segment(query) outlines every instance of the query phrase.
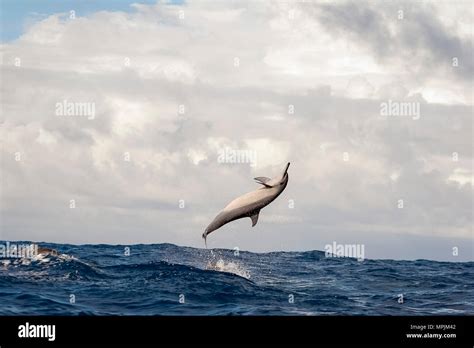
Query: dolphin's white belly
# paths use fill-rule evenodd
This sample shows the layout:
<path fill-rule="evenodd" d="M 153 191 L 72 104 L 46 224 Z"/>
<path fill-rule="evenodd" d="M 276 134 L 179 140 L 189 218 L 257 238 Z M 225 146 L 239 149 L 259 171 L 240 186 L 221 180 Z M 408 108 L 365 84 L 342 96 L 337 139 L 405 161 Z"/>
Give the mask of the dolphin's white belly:
<path fill-rule="evenodd" d="M 228 204 L 222 211 L 225 212 L 240 208 L 246 206 L 268 199 L 273 196 L 274 196 L 277 190 L 275 189 L 259 189 L 254 191 L 249 192 L 235 199 Z"/>

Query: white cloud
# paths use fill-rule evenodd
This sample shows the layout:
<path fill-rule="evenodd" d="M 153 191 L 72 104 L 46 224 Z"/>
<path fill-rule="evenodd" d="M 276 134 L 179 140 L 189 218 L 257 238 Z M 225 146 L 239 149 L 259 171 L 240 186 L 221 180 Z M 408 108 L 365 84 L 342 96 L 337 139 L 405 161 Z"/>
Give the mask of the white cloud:
<path fill-rule="evenodd" d="M 452 181 L 457 183 L 461 185 L 468 184 L 473 185 L 474 187 L 474 176 L 470 170 L 465 168 L 455 168 L 453 172 L 448 178 L 448 181 Z"/>

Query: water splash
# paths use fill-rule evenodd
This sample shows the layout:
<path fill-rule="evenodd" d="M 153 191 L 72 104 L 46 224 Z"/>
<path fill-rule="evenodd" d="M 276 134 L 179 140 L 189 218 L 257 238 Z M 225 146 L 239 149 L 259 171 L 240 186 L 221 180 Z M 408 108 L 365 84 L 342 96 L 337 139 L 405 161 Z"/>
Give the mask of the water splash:
<path fill-rule="evenodd" d="M 231 273 L 250 280 L 251 274 L 250 276 L 250 271 L 245 268 L 242 264 L 230 261 L 231 262 L 226 262 L 224 259 L 220 258 L 215 261 L 209 261 L 205 269 L 212 270 L 222 272 Z"/>

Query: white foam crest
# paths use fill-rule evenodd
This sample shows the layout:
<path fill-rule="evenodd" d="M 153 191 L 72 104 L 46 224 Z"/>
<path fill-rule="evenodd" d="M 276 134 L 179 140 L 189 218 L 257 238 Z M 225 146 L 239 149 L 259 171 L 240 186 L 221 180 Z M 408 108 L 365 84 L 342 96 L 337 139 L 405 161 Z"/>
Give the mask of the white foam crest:
<path fill-rule="evenodd" d="M 230 273 L 235 274 L 244 278 L 249 279 L 250 279 L 250 272 L 241 264 L 232 261 L 228 262 L 221 258 L 217 259 L 219 260 L 213 261 L 209 261 L 206 268 L 211 270 Z"/>

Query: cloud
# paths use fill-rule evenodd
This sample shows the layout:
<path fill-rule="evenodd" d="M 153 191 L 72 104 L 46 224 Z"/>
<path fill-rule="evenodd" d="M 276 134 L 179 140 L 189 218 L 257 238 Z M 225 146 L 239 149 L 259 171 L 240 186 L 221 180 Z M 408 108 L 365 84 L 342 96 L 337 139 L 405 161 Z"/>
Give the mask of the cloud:
<path fill-rule="evenodd" d="M 103 11 L 73 19 L 67 14 L 56 14 L 35 23 L 18 39 L 2 46 L 2 178 L 2 238 L 82 243 L 110 243 L 169 242 L 202 247 L 201 233 L 214 215 L 234 197 L 256 188 L 252 177 L 277 175 L 286 161 L 292 161 L 289 186 L 282 196 L 263 211 L 260 223 L 251 230 L 249 221 L 238 221 L 215 234 L 215 245 L 254 250 L 282 249 L 322 249 L 330 236 L 380 245 L 386 237 L 415 235 L 425 239 L 472 237 L 472 99 L 470 85 L 473 65 L 465 59 L 473 52 L 463 24 L 473 15 L 467 8 L 458 22 L 455 12 L 443 17 L 443 7 L 401 2 L 392 4 L 300 3 L 241 2 L 208 4 L 193 2 L 186 4 L 133 5 L 133 12 Z M 380 115 L 380 104 L 387 101 L 420 103 L 420 119 Z M 93 120 L 83 116 L 57 116 L 54 105 L 64 101 L 93 104 L 97 113 Z M 245 163 L 219 163 L 219 150 L 255 151 L 256 166 Z M 372 252 L 375 258 L 390 253 L 400 258 L 417 257 L 400 249 L 393 253 L 388 246 Z M 403 23 L 396 18 L 399 7 L 405 9 Z M 450 58 L 456 55 L 461 65 L 453 68 Z M 405 208 L 396 206 L 401 198 Z M 77 208 L 68 208 L 73 199 Z M 434 253 L 432 258 L 448 258 Z"/>
<path fill-rule="evenodd" d="M 446 3 L 437 5 L 429 3 L 393 2 L 383 6 L 369 2 L 364 2 L 362 7 L 360 3 L 345 2 L 334 4 L 315 4 L 314 12 L 325 27 L 331 30 L 333 34 L 356 40 L 362 45 L 367 47 L 376 58 L 384 62 L 394 60 L 404 64 L 408 67 L 415 67 L 425 74 L 432 74 L 435 68 L 435 74 L 451 75 L 455 73 L 458 78 L 470 81 L 473 74 L 472 49 L 472 36 L 460 37 L 456 35 L 457 29 L 455 23 L 449 23 L 451 27 L 443 24 L 440 14 L 450 5 Z M 456 69 L 452 69 L 452 60 L 454 56 L 463 63 Z M 472 11 L 467 10 L 467 18 L 460 17 L 459 25 L 465 25 L 464 21 L 472 17 Z"/>

